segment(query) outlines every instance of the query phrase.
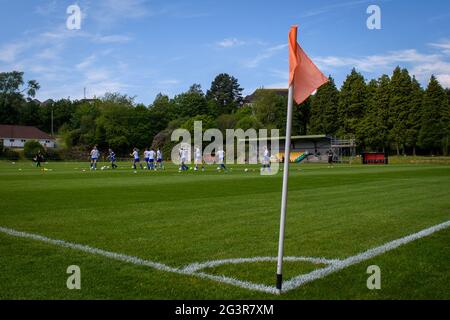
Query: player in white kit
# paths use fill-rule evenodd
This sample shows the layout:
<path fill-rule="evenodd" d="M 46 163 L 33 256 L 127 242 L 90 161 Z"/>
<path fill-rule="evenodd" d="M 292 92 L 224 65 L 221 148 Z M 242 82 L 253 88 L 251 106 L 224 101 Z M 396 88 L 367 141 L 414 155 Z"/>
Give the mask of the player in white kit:
<path fill-rule="evenodd" d="M 94 146 L 90 153 L 91 160 L 90 163 L 91 163 L 90 168 L 92 170 L 97 170 L 97 163 L 100 156 L 100 152 L 98 150 L 96 146 Z"/>
<path fill-rule="evenodd" d="M 204 171 L 205 170 L 202 158 L 202 154 L 200 149 L 197 145 L 195 148 L 194 154 L 195 152 L 195 169 L 193 170 L 197 171 L 199 170 L 199 166 L 201 163 L 202 167 L 202 171 Z"/>
<path fill-rule="evenodd" d="M 225 165 L 225 151 L 224 151 L 221 149 L 218 150 L 216 157 L 217 155 L 218 164 L 220 165 L 218 169 L 220 170 L 222 169 L 226 172 L 228 172 L 228 170 Z"/>
<path fill-rule="evenodd" d="M 262 162 L 262 166 L 261 171 L 264 172 L 266 168 L 267 168 L 270 173 L 271 171 L 270 153 L 267 147 L 264 147 L 264 152 Z"/>

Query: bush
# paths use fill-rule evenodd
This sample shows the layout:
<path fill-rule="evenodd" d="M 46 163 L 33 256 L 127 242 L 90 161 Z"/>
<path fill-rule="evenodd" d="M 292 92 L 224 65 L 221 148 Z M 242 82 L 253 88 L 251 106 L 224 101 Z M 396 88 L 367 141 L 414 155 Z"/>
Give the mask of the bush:
<path fill-rule="evenodd" d="M 46 160 L 55 161 L 59 161 L 63 160 L 61 153 L 60 154 L 59 150 L 53 149 L 47 149 L 45 153 L 45 156 Z"/>
<path fill-rule="evenodd" d="M 2 154 L 2 158 L 12 161 L 16 161 L 20 159 L 20 154 L 17 152 L 11 149 L 7 148 L 5 148 Z"/>
<path fill-rule="evenodd" d="M 24 146 L 24 154 L 27 159 L 33 159 L 39 151 L 43 154 L 44 154 L 44 147 L 38 142 L 33 140 L 29 140 L 31 141 L 26 142 Z"/>

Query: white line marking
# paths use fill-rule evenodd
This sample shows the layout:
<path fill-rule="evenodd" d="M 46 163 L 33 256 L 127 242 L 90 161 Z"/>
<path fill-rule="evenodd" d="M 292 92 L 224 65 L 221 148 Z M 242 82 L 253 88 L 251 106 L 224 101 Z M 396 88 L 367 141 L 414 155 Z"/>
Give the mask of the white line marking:
<path fill-rule="evenodd" d="M 430 235 L 441 230 L 448 228 L 450 225 L 450 221 L 440 224 L 411 235 L 390 242 L 378 247 L 366 251 L 357 255 L 349 257 L 339 262 L 334 263 L 328 267 L 316 270 L 308 274 L 299 276 L 285 282 L 283 291 L 288 291 L 297 288 L 306 283 L 319 279 L 346 268 L 364 261 L 368 260 L 404 245 L 419 239 Z"/>
<path fill-rule="evenodd" d="M 112 259 L 134 264 L 137 265 L 147 266 L 159 270 L 169 272 L 179 272 L 179 270 L 160 263 L 155 262 L 147 260 L 140 259 L 140 258 L 112 252 L 99 249 L 91 247 L 84 245 L 72 243 L 61 240 L 57 240 L 45 237 L 40 235 L 17 231 L 16 230 L 0 227 L 0 232 L 7 234 L 11 236 L 35 240 L 56 245 L 62 247 L 73 249 L 84 252 L 107 257 Z"/>
<path fill-rule="evenodd" d="M 12 236 L 21 238 L 30 239 L 59 246 L 61 247 L 73 249 L 87 253 L 107 257 L 112 259 L 137 265 L 146 266 L 158 270 L 179 274 L 199 277 L 233 285 L 251 290 L 255 290 L 270 293 L 275 293 L 274 289 L 268 286 L 262 285 L 222 276 L 218 276 L 202 273 L 188 272 L 179 268 L 174 268 L 154 261 L 146 260 L 136 257 L 104 250 L 84 245 L 63 241 L 65 240 L 58 240 L 35 234 L 18 231 L 8 228 L 0 227 L 0 232 Z"/>
<path fill-rule="evenodd" d="M 226 264 L 239 264 L 243 263 L 264 262 L 276 262 L 278 258 L 274 257 L 255 257 L 253 258 L 246 258 L 228 259 L 208 261 L 203 263 L 194 263 L 187 266 L 183 268 L 183 270 L 190 273 L 199 271 L 200 270 L 208 268 L 211 268 Z M 323 264 L 330 265 L 339 262 L 340 260 L 322 258 L 306 257 L 284 257 L 282 260 L 292 262 L 309 262 L 315 264 Z"/>
<path fill-rule="evenodd" d="M 17 231 L 12 229 L 0 227 L 0 232 L 11 236 L 35 240 L 59 246 L 106 257 L 120 261 L 149 267 L 157 270 L 198 277 L 232 285 L 243 288 L 273 294 L 279 294 L 278 290 L 274 287 L 250 282 L 223 276 L 209 274 L 197 271 L 225 264 L 235 264 L 252 262 L 271 261 L 276 261 L 277 257 L 261 257 L 249 258 L 227 259 L 210 261 L 202 263 L 195 263 L 188 265 L 183 268 L 175 268 L 164 264 L 127 255 L 108 251 L 79 244 L 48 238 L 40 235 Z M 400 239 L 395 240 L 383 245 L 343 260 L 308 257 L 284 257 L 285 261 L 304 261 L 319 264 L 328 264 L 329 266 L 294 278 L 284 282 L 283 293 L 297 288 L 306 283 L 322 278 L 356 264 L 395 249 L 403 245 L 427 236 L 444 229 L 450 227 L 450 221 L 447 222 L 437 225 Z"/>

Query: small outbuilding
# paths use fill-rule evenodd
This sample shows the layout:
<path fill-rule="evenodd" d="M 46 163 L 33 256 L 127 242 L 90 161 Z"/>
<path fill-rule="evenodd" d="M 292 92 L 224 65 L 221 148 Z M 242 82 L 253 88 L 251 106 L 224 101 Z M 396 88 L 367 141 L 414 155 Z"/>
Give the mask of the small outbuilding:
<path fill-rule="evenodd" d="M 56 148 L 56 140 L 48 134 L 35 127 L 29 126 L 5 125 L 0 125 L 0 145 L 9 148 L 24 148 L 25 142 L 32 140 L 37 141 L 46 148 Z"/>

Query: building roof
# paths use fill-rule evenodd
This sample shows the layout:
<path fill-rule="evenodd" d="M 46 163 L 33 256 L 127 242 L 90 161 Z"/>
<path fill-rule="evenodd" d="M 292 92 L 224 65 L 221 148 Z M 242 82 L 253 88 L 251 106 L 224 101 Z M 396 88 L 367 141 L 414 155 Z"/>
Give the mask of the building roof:
<path fill-rule="evenodd" d="M 306 135 L 304 136 L 293 136 L 291 137 L 291 141 L 304 140 L 319 140 L 326 139 L 331 140 L 331 137 L 330 137 L 326 135 Z M 268 141 L 275 140 L 283 141 L 286 140 L 286 137 L 270 137 L 266 138 L 253 138 L 239 139 L 239 141 L 256 141 L 265 140 L 267 139 Z"/>
<path fill-rule="evenodd" d="M 36 139 L 55 140 L 50 135 L 42 131 L 35 127 L 27 126 L 4 125 L 0 125 L 0 138 L 21 139 Z"/>
<path fill-rule="evenodd" d="M 244 98 L 244 103 L 251 103 L 254 101 L 257 92 L 262 91 L 271 92 L 281 96 L 286 97 L 288 96 L 288 89 L 284 89 L 280 88 L 276 89 L 269 89 L 261 88 L 259 89 L 258 89 L 250 95 L 249 95 Z"/>

